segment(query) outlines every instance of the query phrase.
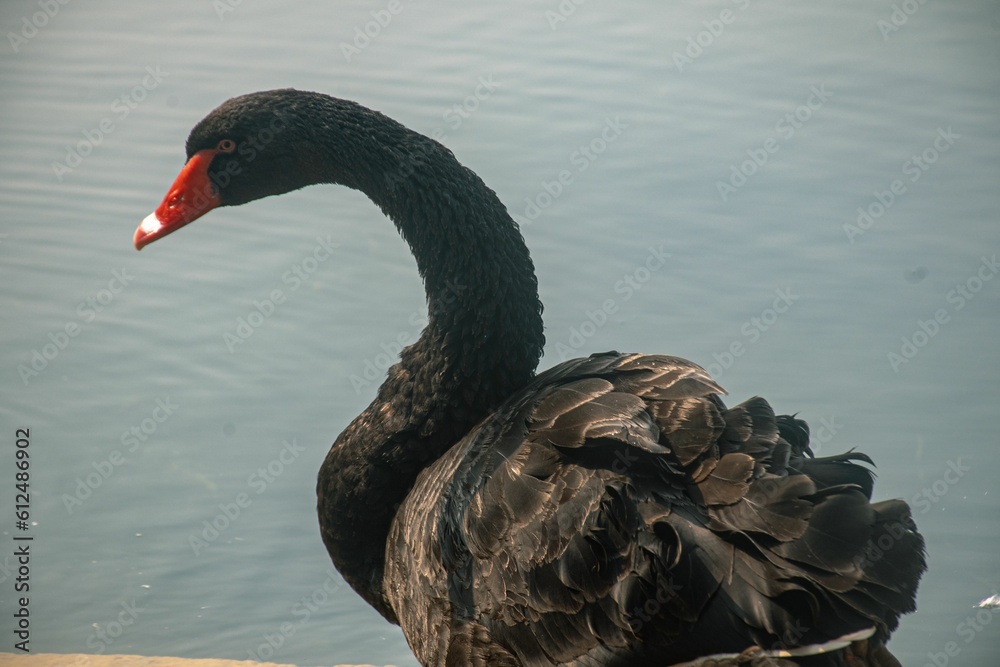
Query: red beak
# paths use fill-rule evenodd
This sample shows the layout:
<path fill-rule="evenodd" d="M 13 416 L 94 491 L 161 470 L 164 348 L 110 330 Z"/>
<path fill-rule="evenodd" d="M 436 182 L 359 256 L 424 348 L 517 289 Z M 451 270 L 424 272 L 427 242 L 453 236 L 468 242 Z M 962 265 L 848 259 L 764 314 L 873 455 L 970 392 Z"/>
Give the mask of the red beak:
<path fill-rule="evenodd" d="M 156 210 L 144 219 L 135 232 L 134 241 L 135 248 L 139 250 L 156 240 L 171 233 L 197 219 L 221 203 L 218 192 L 209 178 L 208 169 L 218 149 L 205 149 L 194 154 L 182 169 L 160 205 Z"/>

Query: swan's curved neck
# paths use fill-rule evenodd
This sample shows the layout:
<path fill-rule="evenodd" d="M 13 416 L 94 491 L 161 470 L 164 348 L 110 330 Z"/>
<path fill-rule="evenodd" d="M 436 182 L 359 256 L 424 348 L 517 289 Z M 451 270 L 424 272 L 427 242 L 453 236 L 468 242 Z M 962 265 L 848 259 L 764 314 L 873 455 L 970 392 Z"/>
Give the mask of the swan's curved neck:
<path fill-rule="evenodd" d="M 528 251 L 516 226 L 497 197 L 475 174 L 461 166 L 444 146 L 393 124 L 385 134 L 396 140 L 368 150 L 369 159 L 354 168 L 347 184 L 365 192 L 392 219 L 413 252 L 426 290 L 429 322 L 419 340 L 402 352 L 400 362 L 389 370 L 375 400 L 337 439 L 320 470 L 318 496 L 321 532 L 332 559 L 350 585 L 389 620 L 396 621 L 383 595 L 382 578 L 386 540 L 392 520 L 420 472 L 460 439 L 471 427 L 532 378 L 544 341 L 536 280 Z M 341 170 L 338 182 L 348 181 Z"/>

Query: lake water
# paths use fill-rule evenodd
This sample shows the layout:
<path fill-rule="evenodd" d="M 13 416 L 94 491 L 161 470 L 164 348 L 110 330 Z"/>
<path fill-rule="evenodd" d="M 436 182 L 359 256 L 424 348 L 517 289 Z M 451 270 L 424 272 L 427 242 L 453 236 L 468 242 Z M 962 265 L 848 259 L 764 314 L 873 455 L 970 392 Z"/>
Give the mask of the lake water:
<path fill-rule="evenodd" d="M 316 471 L 335 435 L 370 401 L 398 340 L 415 338 L 423 313 L 422 291 L 408 249 L 367 198 L 344 188 L 320 187 L 217 212 L 139 254 L 132 249 L 132 231 L 160 200 L 182 164 L 187 133 L 210 109 L 237 93 L 291 86 L 358 100 L 444 142 L 498 193 L 522 225 L 539 273 L 548 339 L 543 366 L 606 349 L 674 353 L 710 367 L 737 402 L 757 393 L 810 421 L 821 454 L 861 448 L 879 463 L 876 495 L 909 499 L 928 544 L 930 567 L 920 589 L 919 612 L 905 618 L 890 646 L 905 664 L 986 665 L 1000 652 L 1000 620 L 974 606 L 1000 587 L 1000 458 L 998 454 L 1000 185 L 1000 6 L 993 2 L 702 2 L 324 3 L 206 0 L 127 6 L 120 3 L 10 0 L 1 4 L 0 273 L 3 507 L 13 506 L 15 429 L 30 428 L 32 525 L 24 534 L 3 510 L 0 582 L 4 651 L 13 651 L 13 533 L 31 535 L 31 650 L 264 659 L 310 666 L 352 662 L 415 665 L 400 631 L 377 616 L 333 572 L 317 532 L 314 491 Z M 276 288 L 285 298 L 265 320 L 253 314 Z M 306 261 L 320 242 L 336 246 L 328 261 Z M 241 317 L 257 323 L 250 338 L 233 343 Z"/>

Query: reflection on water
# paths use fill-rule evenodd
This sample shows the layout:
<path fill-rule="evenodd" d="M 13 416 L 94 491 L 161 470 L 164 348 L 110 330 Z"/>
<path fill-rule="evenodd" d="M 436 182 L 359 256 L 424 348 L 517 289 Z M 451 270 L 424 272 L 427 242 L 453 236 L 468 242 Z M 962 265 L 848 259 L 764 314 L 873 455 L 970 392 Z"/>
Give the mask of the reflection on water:
<path fill-rule="evenodd" d="M 34 553 L 31 590 L 33 650 L 230 657 L 314 665 L 335 662 L 414 665 L 401 634 L 364 605 L 332 570 L 316 531 L 314 477 L 330 441 L 371 398 L 392 353 L 418 333 L 425 312 L 414 265 L 392 227 L 361 194 L 318 187 L 213 214 L 139 255 L 130 248 L 133 229 L 160 200 L 183 161 L 186 133 L 206 112 L 231 95 L 290 85 L 359 100 L 445 142 L 499 194 L 522 225 L 539 273 L 548 339 L 543 365 L 605 349 L 674 353 L 709 366 L 737 401 L 757 393 L 812 422 L 818 449 L 825 455 L 858 446 L 878 461 L 878 495 L 907 498 L 928 541 L 930 564 L 916 614 L 905 619 L 891 646 L 906 665 L 953 648 L 957 664 L 985 664 L 1000 645 L 990 606 L 975 608 L 999 586 L 995 498 L 998 288 L 996 277 L 998 16 L 992 3 L 787 7 L 778 2 L 460 5 L 189 2 L 122 12 L 112 3 L 66 4 L 40 19 L 38 3 L 18 0 L 0 8 L 4 30 L 0 254 L 4 428 L 31 427 Z M 304 272 L 304 262 L 325 238 L 331 258 Z M 283 300 L 260 311 L 276 289 Z"/>

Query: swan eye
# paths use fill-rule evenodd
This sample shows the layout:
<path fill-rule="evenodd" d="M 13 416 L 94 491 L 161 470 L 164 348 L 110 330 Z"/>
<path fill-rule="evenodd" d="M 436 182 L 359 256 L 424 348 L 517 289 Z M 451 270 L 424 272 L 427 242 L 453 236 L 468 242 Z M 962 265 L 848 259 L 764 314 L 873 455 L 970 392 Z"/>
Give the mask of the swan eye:
<path fill-rule="evenodd" d="M 230 153 L 234 151 L 236 147 L 236 145 L 234 141 L 230 139 L 224 139 L 219 142 L 218 147 L 218 151 L 225 153 Z"/>

